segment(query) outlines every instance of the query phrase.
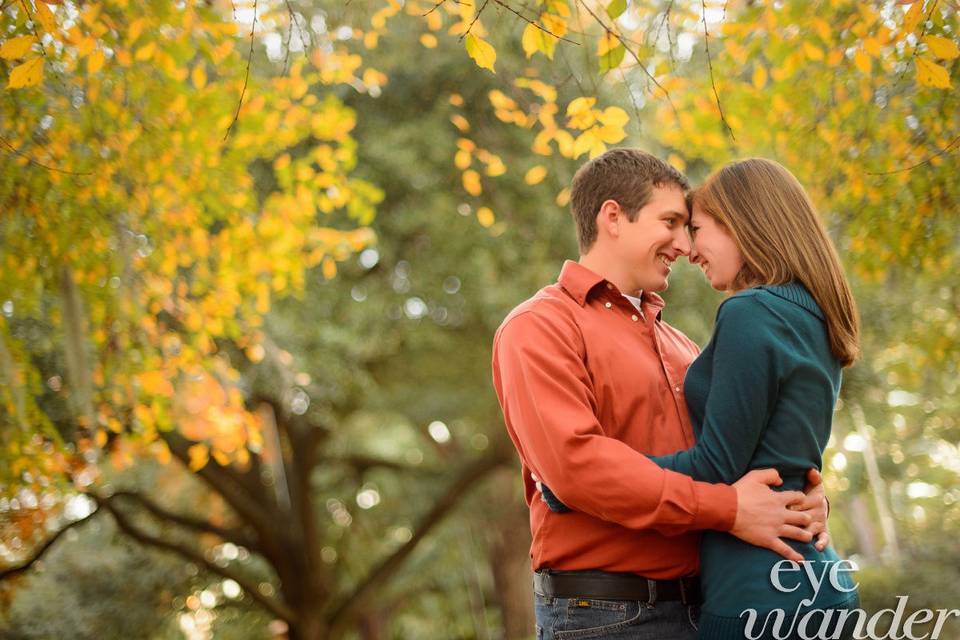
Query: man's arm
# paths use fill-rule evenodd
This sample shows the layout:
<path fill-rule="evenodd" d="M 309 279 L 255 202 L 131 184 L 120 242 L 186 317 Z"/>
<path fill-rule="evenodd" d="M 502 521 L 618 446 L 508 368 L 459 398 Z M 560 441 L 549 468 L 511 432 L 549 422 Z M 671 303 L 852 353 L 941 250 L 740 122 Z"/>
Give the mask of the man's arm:
<path fill-rule="evenodd" d="M 515 444 L 526 465 L 543 480 L 566 505 L 578 511 L 634 529 L 655 529 L 669 535 L 695 529 L 731 530 L 740 522 L 742 530 L 751 523 L 746 517 L 754 504 L 760 504 L 755 491 L 756 481 L 737 487 L 698 482 L 681 474 L 663 470 L 623 442 L 605 436 L 595 414 L 596 401 L 582 351 L 578 327 L 558 309 L 541 313 L 529 310 L 512 318 L 498 333 L 494 346 L 494 380 L 498 396 Z M 770 496 L 764 503 L 766 518 L 753 518 L 772 549 L 777 533 L 767 520 L 804 525 L 809 517 L 786 508 L 803 494 L 765 490 Z M 739 505 L 741 495 L 749 504 Z"/>

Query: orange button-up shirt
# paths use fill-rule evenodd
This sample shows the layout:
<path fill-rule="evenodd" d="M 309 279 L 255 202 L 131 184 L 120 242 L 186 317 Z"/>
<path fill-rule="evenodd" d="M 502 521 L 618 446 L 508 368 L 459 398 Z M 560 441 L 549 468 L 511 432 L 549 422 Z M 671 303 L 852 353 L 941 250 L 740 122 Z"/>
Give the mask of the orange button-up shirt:
<path fill-rule="evenodd" d="M 644 291 L 642 316 L 614 285 L 577 262 L 566 261 L 557 284 L 547 286 L 512 311 L 495 334 L 493 349 L 493 379 L 509 434 L 520 456 L 533 540 L 531 554 L 533 568 L 564 570 L 595 569 L 640 574 L 653 579 L 667 579 L 699 573 L 699 529 L 731 530 L 736 514 L 736 491 L 730 486 L 696 482 L 687 476 L 659 468 L 643 454 L 662 455 L 693 446 L 694 439 L 683 396 L 683 376 L 699 349 L 685 336 L 659 318 L 664 303 L 658 295 Z M 553 513 L 539 497 L 531 473 L 536 474 L 573 512 Z"/>

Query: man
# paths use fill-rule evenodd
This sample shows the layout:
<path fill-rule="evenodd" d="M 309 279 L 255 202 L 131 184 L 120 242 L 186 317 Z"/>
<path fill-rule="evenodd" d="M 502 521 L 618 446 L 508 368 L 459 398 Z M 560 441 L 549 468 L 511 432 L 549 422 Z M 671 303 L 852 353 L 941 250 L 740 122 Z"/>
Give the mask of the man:
<path fill-rule="evenodd" d="M 507 427 L 520 457 L 533 537 L 531 556 L 535 575 L 537 638 L 591 637 L 608 638 L 694 638 L 698 603 L 698 530 L 715 528 L 798 561 L 803 559 L 779 537 L 808 541 L 823 529 L 822 489 L 804 502 L 804 494 L 769 489 L 780 482 L 776 470 L 753 470 L 732 486 L 702 483 L 655 466 L 644 454 L 661 455 L 694 446 L 694 439 L 683 396 L 683 373 L 699 352 L 695 344 L 661 319 L 662 299 L 653 292 L 665 290 L 673 261 L 691 251 L 687 233 L 686 179 L 672 167 L 638 149 L 613 149 L 583 165 L 574 178 L 570 195 L 580 248 L 579 262 L 566 261 L 557 283 L 546 287 L 509 313 L 494 338 L 493 378 Z M 572 511 L 560 514 L 550 510 L 537 489 L 538 478 Z"/>

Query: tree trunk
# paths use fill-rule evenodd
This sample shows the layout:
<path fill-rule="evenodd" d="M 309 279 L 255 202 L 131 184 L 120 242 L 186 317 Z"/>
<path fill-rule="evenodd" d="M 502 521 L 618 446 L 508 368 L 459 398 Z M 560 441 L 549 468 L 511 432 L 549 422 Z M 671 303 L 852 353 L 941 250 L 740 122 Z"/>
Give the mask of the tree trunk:
<path fill-rule="evenodd" d="M 502 613 L 504 629 L 503 640 L 526 640 L 534 634 L 534 622 L 532 582 L 529 551 L 531 542 L 528 508 L 520 491 L 519 474 L 514 466 L 499 471 L 491 480 L 490 493 L 500 501 L 501 515 L 491 533 L 489 560 L 494 579 L 495 597 Z"/>

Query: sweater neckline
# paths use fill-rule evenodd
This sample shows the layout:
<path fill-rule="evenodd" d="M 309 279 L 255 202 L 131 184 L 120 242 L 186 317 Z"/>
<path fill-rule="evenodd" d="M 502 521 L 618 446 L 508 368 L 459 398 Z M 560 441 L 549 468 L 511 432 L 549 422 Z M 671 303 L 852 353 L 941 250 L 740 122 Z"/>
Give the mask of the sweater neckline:
<path fill-rule="evenodd" d="M 821 321 L 825 321 L 825 317 L 820 307 L 812 296 L 803 285 L 796 281 L 792 281 L 787 283 L 775 285 L 760 285 L 755 288 L 765 290 L 776 296 L 796 304 L 818 317 Z"/>

